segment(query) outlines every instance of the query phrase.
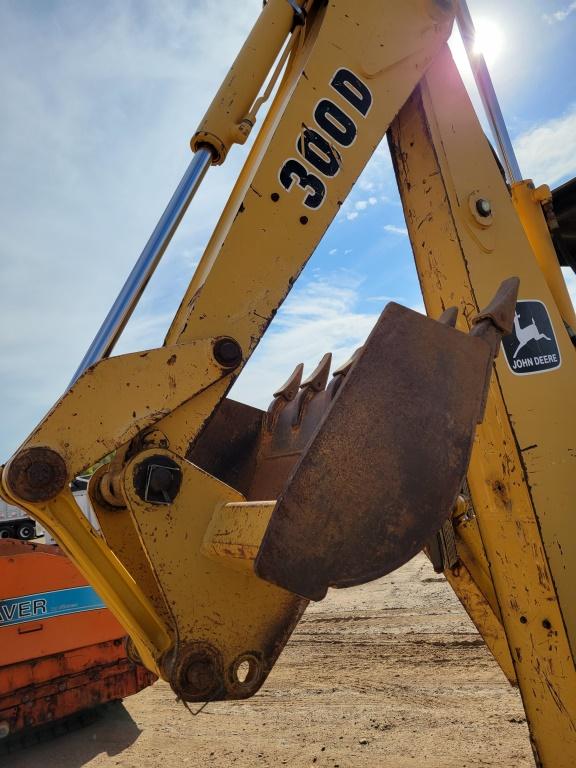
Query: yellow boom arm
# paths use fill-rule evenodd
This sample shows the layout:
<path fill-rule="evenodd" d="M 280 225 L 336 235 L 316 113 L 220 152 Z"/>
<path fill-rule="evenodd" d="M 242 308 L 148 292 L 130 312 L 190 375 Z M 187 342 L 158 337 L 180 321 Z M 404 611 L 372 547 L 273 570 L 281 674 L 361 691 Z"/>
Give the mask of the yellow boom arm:
<path fill-rule="evenodd" d="M 376 0 L 269 0 L 192 141 L 192 148 L 213 164 L 223 163 L 233 143 L 243 143 L 256 120 L 262 88 L 271 72 L 277 91 L 233 191 L 160 349 L 99 360 L 86 369 L 9 461 L 2 473 L 1 496 L 24 507 L 53 534 L 127 629 L 136 655 L 187 701 L 245 697 L 260 688 L 309 601 L 320 598 L 329 586 L 346 586 L 384 574 L 417 552 L 437 531 L 435 564 L 442 569 L 510 681 L 520 686 L 537 758 L 545 766 L 570 766 L 576 761 L 576 606 L 570 592 L 576 580 L 576 538 L 571 511 L 576 488 L 575 418 L 569 408 L 576 358 L 565 324 L 576 325 L 539 205 L 547 194 L 522 181 L 509 190 L 484 136 L 446 45 L 457 9 L 454 0 L 407 0 L 383 4 Z M 427 310 L 440 324 L 393 305 L 388 308 L 358 355 L 325 388 L 329 362 L 302 383 L 298 368 L 265 414 L 228 400 L 227 393 L 386 131 Z M 114 451 L 114 459 L 94 473 L 89 492 L 102 532 L 93 531 L 76 505 L 68 485 L 76 475 Z M 525 354 L 538 334 L 555 343 L 543 354 Z M 469 462 L 469 498 L 457 500 Z M 394 393 L 392 402 L 375 404 L 373 392 Z"/>

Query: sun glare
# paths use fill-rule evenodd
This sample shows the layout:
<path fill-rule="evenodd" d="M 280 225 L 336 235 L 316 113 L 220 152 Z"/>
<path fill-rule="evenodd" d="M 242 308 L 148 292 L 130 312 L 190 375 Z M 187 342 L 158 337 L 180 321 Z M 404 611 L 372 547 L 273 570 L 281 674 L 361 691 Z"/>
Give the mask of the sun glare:
<path fill-rule="evenodd" d="M 505 42 L 505 37 L 502 28 L 494 21 L 487 19 L 477 19 L 475 22 L 476 35 L 475 36 L 474 53 L 484 55 L 488 66 L 493 65 L 498 59 L 504 50 Z"/>

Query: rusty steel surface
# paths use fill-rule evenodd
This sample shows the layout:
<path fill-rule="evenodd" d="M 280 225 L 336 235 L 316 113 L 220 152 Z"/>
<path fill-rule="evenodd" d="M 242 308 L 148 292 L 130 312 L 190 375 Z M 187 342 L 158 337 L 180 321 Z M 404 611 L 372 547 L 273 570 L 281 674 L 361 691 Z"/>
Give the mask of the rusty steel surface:
<path fill-rule="evenodd" d="M 67 476 L 66 464 L 62 457 L 52 449 L 43 447 L 33 447 L 22 450 L 18 453 L 7 469 L 8 480 L 14 492 L 27 501 L 46 501 L 57 495 L 66 484 Z"/>
<path fill-rule="evenodd" d="M 8 739 L 0 741 L 0 748 L 10 748 L 11 744 L 23 736 L 29 737 L 34 730 L 47 724 L 56 724 L 72 715 L 89 710 L 103 703 L 122 699 L 136 693 L 155 682 L 156 677 L 141 665 L 132 662 L 126 657 L 123 638 L 91 646 L 77 652 L 75 660 L 76 669 L 71 673 L 71 654 L 63 653 L 36 659 L 34 663 L 34 683 L 25 686 L 6 690 L 0 685 L 0 720 L 10 723 L 10 734 Z M 23 663 L 3 672 L 17 680 Z"/>
<path fill-rule="evenodd" d="M 62 720 L 99 704 L 126 697 L 151 684 L 156 678 L 141 665 L 128 660 L 126 649 L 126 638 L 121 627 L 107 609 L 75 611 L 58 615 L 45 615 L 41 612 L 32 620 L 26 620 L 26 613 L 14 622 L 5 620 L 14 615 L 6 612 L 6 605 L 25 604 L 36 597 L 58 594 L 86 586 L 86 582 L 71 562 L 57 546 L 5 539 L 0 542 L 0 603 L 4 604 L 4 611 L 0 618 L 0 721 L 8 731 L 8 736 L 0 739 L 0 751 L 21 738 L 28 739 L 33 729 L 54 724 L 60 725 Z"/>
<path fill-rule="evenodd" d="M 260 410 L 228 398 L 222 401 L 213 413 L 210 420 L 198 438 L 187 450 L 186 459 L 220 480 L 235 488 L 248 498 L 248 493 L 254 468 L 264 413 Z"/>
<path fill-rule="evenodd" d="M 308 599 L 321 599 L 329 586 L 349 586 L 380 577 L 397 568 L 419 552 L 447 518 L 463 482 L 469 459 L 475 426 L 481 412 L 485 380 L 491 368 L 492 353 L 489 344 L 394 304 L 389 304 L 340 386 L 336 397 L 278 501 L 254 566 L 259 576 Z"/>

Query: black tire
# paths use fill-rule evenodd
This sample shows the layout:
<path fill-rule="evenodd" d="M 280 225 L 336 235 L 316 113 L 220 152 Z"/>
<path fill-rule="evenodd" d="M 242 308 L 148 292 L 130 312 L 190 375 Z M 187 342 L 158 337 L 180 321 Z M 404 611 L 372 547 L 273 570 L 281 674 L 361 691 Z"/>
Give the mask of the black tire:
<path fill-rule="evenodd" d="M 31 521 L 27 521 L 19 524 L 16 529 L 16 534 L 17 538 L 21 539 L 26 541 L 36 537 L 36 531 L 35 524 Z"/>
<path fill-rule="evenodd" d="M 10 529 L 8 528 L 0 528 L 0 539 L 10 538 L 12 537 L 12 533 Z"/>

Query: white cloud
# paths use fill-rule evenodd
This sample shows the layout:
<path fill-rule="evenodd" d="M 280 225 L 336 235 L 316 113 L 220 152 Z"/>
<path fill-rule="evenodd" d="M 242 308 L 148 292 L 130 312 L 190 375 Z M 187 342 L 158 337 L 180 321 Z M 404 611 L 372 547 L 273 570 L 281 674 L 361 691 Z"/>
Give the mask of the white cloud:
<path fill-rule="evenodd" d="M 381 303 L 382 302 L 386 303 L 392 301 L 399 303 L 403 303 L 407 300 L 401 296 L 379 295 L 377 296 L 373 296 L 367 297 L 366 301 L 372 301 Z"/>
<path fill-rule="evenodd" d="M 349 270 L 341 270 L 326 277 L 317 277 L 303 284 L 297 284 L 280 309 L 276 317 L 230 393 L 233 398 L 264 409 L 269 405 L 273 393 L 289 376 L 298 363 L 303 362 L 305 366 L 304 376 L 310 374 L 326 352 L 333 352 L 332 370 L 345 362 L 366 339 L 380 315 L 381 307 L 375 312 L 363 312 L 358 309 L 360 298 L 359 290 L 365 280 Z M 382 306 L 391 301 L 406 304 L 406 299 L 401 296 L 382 295 L 369 297 L 369 301 L 379 302 Z M 410 308 L 425 315 L 427 313 L 421 300 Z"/>
<path fill-rule="evenodd" d="M 576 103 L 563 116 L 550 119 L 535 125 L 514 140 L 514 144 L 520 166 L 525 177 L 533 178 L 537 184 L 544 183 L 553 185 L 566 178 L 570 178 L 576 175 Z"/>
<path fill-rule="evenodd" d="M 358 211 L 362 211 L 366 210 L 369 206 L 373 206 L 377 204 L 378 200 L 375 196 L 371 196 L 367 199 L 363 199 L 359 200 L 354 203 L 354 208 Z"/>
<path fill-rule="evenodd" d="M 358 217 L 357 213 L 365 210 L 370 206 L 375 206 L 379 202 L 396 206 L 400 205 L 398 191 L 386 138 L 384 138 L 373 154 L 341 209 L 337 221 L 341 223 L 347 221 L 352 221 Z M 366 193 L 371 193 L 367 198 Z"/>
<path fill-rule="evenodd" d="M 408 236 L 408 232 L 406 227 L 394 225 L 395 224 L 386 224 L 383 228 L 385 231 L 397 235 Z"/>
<path fill-rule="evenodd" d="M 326 278 L 318 278 L 303 284 L 297 284 L 282 307 L 233 389 L 231 397 L 262 408 L 267 407 L 276 388 L 284 382 L 299 362 L 305 362 L 305 374 L 311 373 L 325 352 L 333 352 L 333 368 L 346 361 L 358 347 L 362 345 L 378 318 L 378 314 L 360 312 L 357 308 L 361 278 L 347 271 L 343 270 Z"/>
<path fill-rule="evenodd" d="M 118 291 L 190 159 L 188 140 L 260 9 L 262 0 L 209 2 L 205 0 L 141 0 L 138 4 L 113 2 L 48 4 L 45 14 L 29 3 L 0 3 L 0 97 L 7 107 L 0 122 L 0 279 L 2 286 L 0 360 L 0 459 L 7 457 L 63 390 Z M 328 281 L 318 278 L 295 291 L 269 331 L 237 387 L 262 406 L 300 358 L 313 367 L 325 350 L 333 349 L 338 364 L 365 338 L 377 316 L 357 310 L 358 286 L 342 277 Z M 212 169 L 146 294 L 140 310 L 128 326 L 119 351 L 161 345 L 165 330 L 247 152 L 235 147 L 223 168 Z M 386 140 L 382 141 L 341 210 L 338 220 L 353 221 L 370 205 L 400 205 Z M 549 130 L 545 151 L 560 170 L 569 167 L 575 133 L 572 114 L 534 130 Z M 535 162 L 546 166 L 527 134 L 519 139 Z M 405 228 L 390 223 L 383 228 L 392 235 L 406 235 Z"/>
<path fill-rule="evenodd" d="M 261 0 L 251 0 L 240 7 L 232 0 L 214 3 L 183 0 L 142 0 L 138 3 L 51 3 L 39 13 L 36 4 L 0 3 L 0 98 L 7 107 L 0 122 L 0 283 L 2 287 L 0 357 L 0 458 L 5 460 L 63 391 L 118 292 L 190 160 L 189 139 L 261 8 Z M 247 150 L 234 148 L 225 167 L 211 170 L 145 295 L 144 303 L 128 326 L 119 351 L 161 344 L 167 327 L 242 164 Z"/>
<path fill-rule="evenodd" d="M 329 255 L 335 255 L 337 253 L 338 249 L 337 248 L 333 248 L 329 251 Z"/>
<path fill-rule="evenodd" d="M 551 14 L 544 14 L 543 19 L 550 24 L 563 21 L 576 10 L 576 2 L 572 2 L 564 9 L 554 12 Z"/>

